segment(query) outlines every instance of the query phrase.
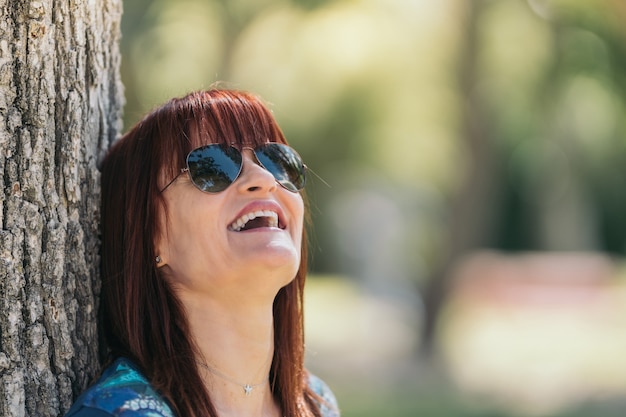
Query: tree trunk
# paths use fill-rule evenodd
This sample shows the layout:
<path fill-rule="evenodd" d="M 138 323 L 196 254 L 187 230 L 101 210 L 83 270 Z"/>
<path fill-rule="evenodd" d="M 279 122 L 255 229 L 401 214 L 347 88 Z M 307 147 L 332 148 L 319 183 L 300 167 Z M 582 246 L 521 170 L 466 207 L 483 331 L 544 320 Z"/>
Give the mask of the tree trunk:
<path fill-rule="evenodd" d="M 74 397 L 85 388 L 98 369 L 98 349 L 96 324 L 99 260 L 98 220 L 99 206 L 99 175 L 96 163 L 118 133 L 121 123 L 122 89 L 119 74 L 120 55 L 118 47 L 120 34 L 121 0 L 0 0 L 0 287 L 0 416 L 61 416 L 69 407 Z"/>
<path fill-rule="evenodd" d="M 491 237 L 491 221 L 498 209 L 494 202 L 499 189 L 497 152 L 488 117 L 477 93 L 477 65 L 476 58 L 480 49 L 478 20 L 486 4 L 486 0 L 479 0 L 466 3 L 466 9 L 464 38 L 460 48 L 459 86 L 466 100 L 462 110 L 462 134 L 465 141 L 464 145 L 469 163 L 463 182 L 452 200 L 445 243 L 442 249 L 442 255 L 432 274 L 424 291 L 425 317 L 422 333 L 422 353 L 431 354 L 439 317 L 449 289 L 452 270 L 458 262 L 468 251 L 485 246 Z"/>

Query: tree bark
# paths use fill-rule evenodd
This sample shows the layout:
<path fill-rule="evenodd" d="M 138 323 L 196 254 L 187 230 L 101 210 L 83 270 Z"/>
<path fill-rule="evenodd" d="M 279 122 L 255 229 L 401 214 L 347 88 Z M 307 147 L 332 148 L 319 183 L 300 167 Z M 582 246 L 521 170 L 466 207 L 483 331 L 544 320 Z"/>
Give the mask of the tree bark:
<path fill-rule="evenodd" d="M 76 395 L 85 388 L 98 369 L 98 349 L 96 324 L 99 260 L 98 218 L 99 214 L 99 175 L 96 162 L 118 134 L 121 124 L 122 90 L 119 74 L 120 56 L 119 51 L 121 0 L 0 0 L 0 253 L 0 416 L 59 416 L 65 413 Z"/>

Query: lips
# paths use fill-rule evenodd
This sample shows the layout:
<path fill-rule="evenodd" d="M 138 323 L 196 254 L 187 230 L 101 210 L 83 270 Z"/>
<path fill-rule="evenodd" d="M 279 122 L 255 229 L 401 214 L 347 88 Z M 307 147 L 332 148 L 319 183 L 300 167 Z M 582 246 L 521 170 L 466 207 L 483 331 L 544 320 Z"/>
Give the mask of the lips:
<path fill-rule="evenodd" d="M 236 219 L 230 223 L 228 229 L 232 231 L 238 232 L 260 228 L 278 228 L 283 229 L 286 227 L 281 222 L 281 215 L 280 208 L 274 203 L 262 203 L 264 204 L 254 203 L 247 206 L 240 213 Z"/>

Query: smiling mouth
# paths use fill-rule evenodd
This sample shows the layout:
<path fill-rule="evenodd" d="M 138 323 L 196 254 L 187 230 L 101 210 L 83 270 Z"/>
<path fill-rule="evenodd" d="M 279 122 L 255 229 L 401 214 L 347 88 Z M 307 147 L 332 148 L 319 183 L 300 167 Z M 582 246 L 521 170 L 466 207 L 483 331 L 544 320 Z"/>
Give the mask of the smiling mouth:
<path fill-rule="evenodd" d="M 279 226 L 278 214 L 270 210 L 264 210 L 260 211 L 257 211 L 245 214 L 233 222 L 228 228 L 232 231 L 239 232 L 259 228 L 278 228 Z"/>

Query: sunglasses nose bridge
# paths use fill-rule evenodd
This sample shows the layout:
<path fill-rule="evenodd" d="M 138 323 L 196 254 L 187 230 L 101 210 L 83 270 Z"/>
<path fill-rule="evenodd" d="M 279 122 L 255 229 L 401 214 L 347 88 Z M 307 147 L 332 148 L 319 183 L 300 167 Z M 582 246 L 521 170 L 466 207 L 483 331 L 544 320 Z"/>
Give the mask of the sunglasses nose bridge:
<path fill-rule="evenodd" d="M 240 189 L 247 191 L 254 191 L 262 189 L 272 190 L 276 189 L 277 185 L 274 175 L 263 166 L 252 149 L 246 148 L 241 150 L 242 156 L 242 168 L 238 179 Z"/>
<path fill-rule="evenodd" d="M 242 156 L 242 164 L 247 158 L 251 162 L 263 167 L 263 166 L 260 162 L 256 154 L 254 149 L 250 147 L 243 147 L 240 151 L 240 152 Z"/>

